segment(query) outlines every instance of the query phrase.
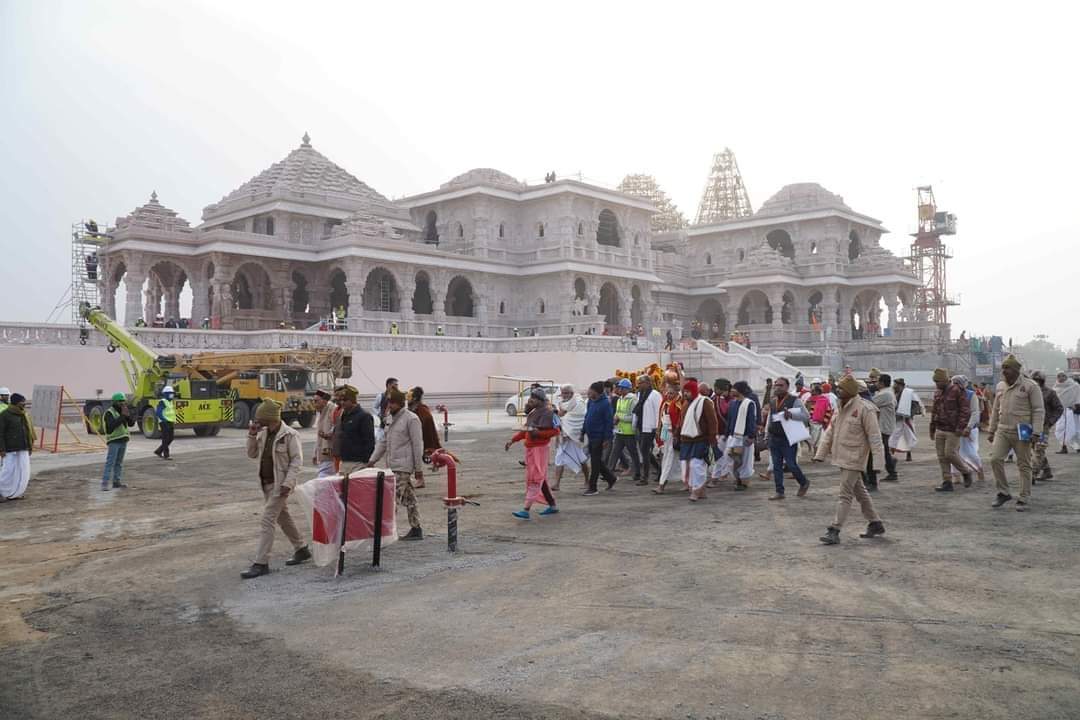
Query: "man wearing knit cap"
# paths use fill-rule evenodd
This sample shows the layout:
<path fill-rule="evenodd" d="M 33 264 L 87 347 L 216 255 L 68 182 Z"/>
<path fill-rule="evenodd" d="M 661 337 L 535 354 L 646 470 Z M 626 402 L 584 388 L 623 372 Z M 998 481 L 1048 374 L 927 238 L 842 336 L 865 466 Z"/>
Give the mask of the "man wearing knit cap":
<path fill-rule="evenodd" d="M 829 546 L 840 542 L 839 534 L 854 499 L 858 501 L 863 515 L 868 522 L 867 530 L 860 537 L 868 538 L 885 533 L 885 528 L 862 481 L 862 472 L 867 465 L 868 457 L 873 455 L 879 468 L 883 464 L 885 451 L 875 405 L 859 396 L 859 382 L 849 375 L 843 377 L 838 384 L 840 407 L 822 438 L 814 460 L 821 463 L 831 452 L 833 464 L 841 469 L 841 482 L 840 495 L 834 520 L 820 540 Z"/>
<path fill-rule="evenodd" d="M 260 523 L 260 534 L 254 564 L 240 576 L 245 580 L 269 574 L 269 557 L 274 538 L 275 525 L 279 525 L 295 549 L 293 557 L 285 563 L 291 566 L 305 562 L 311 558 L 310 550 L 303 541 L 287 507 L 287 498 L 295 486 L 303 462 L 301 444 L 297 432 L 281 421 L 281 405 L 271 400 L 265 400 L 257 407 L 254 420 L 250 423 L 246 446 L 248 458 L 259 460 L 259 476 L 264 499 L 264 508 Z"/>
<path fill-rule="evenodd" d="M 934 440 L 938 459 L 942 475 L 942 484 L 934 489 L 939 492 L 952 492 L 951 469 L 954 466 L 961 470 L 964 486 L 969 488 L 972 483 L 970 468 L 960 454 L 961 439 L 968 434 L 967 427 L 971 411 L 969 402 L 963 389 L 951 381 L 948 371 L 943 368 L 937 368 L 934 372 L 932 378 L 937 388 L 934 396 L 932 415 L 930 425 L 930 438 Z"/>
<path fill-rule="evenodd" d="M 341 413 L 335 431 L 334 445 L 342 462 L 342 470 L 347 473 L 354 471 L 370 460 L 376 444 L 375 419 L 358 404 L 358 390 L 350 385 L 344 385 L 339 391 Z"/>
<path fill-rule="evenodd" d="M 1048 437 L 1063 414 L 1065 410 L 1057 394 L 1047 386 L 1045 374 L 1041 371 L 1034 371 L 1030 377 L 1036 382 L 1042 391 L 1044 406 L 1044 423 L 1041 434 Z M 1032 477 L 1033 484 L 1038 480 L 1048 480 L 1053 478 L 1053 474 L 1046 456 L 1047 442 L 1040 440 L 1034 444 L 1033 450 Z"/>
<path fill-rule="evenodd" d="M 993 508 L 999 508 L 1012 499 L 1009 484 L 1005 474 L 1005 459 L 1011 449 L 1015 453 L 1017 468 L 1020 475 L 1020 497 L 1016 506 L 1017 511 L 1026 511 L 1029 503 L 1032 479 L 1031 456 L 1031 442 L 1043 430 L 1045 414 L 1042 392 L 1036 383 L 1030 379 L 1021 376 L 1021 363 L 1010 354 L 1002 364 L 1003 380 L 998 384 L 989 429 L 989 439 L 991 446 L 991 465 L 997 489 L 997 498 L 993 504 Z M 1020 435 L 1022 429 L 1027 438 Z M 1038 437 L 1044 442 L 1046 437 Z"/>
<path fill-rule="evenodd" d="M 11 393 L 9 406 L 0 415 L 0 493 L 0 502 L 19 499 L 25 494 L 30 478 L 30 459 L 36 437 L 32 421 L 25 408 L 26 398 L 18 393 Z"/>
<path fill-rule="evenodd" d="M 406 401 L 405 394 L 395 387 L 387 390 L 387 410 L 385 431 L 378 441 L 366 467 L 373 467 L 385 456 L 387 463 L 396 476 L 396 502 L 405 506 L 411 531 L 399 539 L 406 540 L 421 540 L 423 536 L 415 494 L 410 479 L 414 476 L 422 485 L 423 479 L 423 459 L 424 453 L 422 425 L 419 418 L 405 407 Z"/>

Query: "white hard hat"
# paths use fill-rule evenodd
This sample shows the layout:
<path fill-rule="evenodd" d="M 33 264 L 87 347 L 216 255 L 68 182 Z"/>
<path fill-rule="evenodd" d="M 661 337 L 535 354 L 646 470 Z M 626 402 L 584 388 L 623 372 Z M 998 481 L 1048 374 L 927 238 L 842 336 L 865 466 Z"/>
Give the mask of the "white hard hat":
<path fill-rule="evenodd" d="M 162 390 L 162 394 L 172 393 L 176 393 L 171 385 L 166 385 Z"/>
<path fill-rule="evenodd" d="M 0 396 L 9 396 L 12 392 L 6 387 L 0 387 Z"/>

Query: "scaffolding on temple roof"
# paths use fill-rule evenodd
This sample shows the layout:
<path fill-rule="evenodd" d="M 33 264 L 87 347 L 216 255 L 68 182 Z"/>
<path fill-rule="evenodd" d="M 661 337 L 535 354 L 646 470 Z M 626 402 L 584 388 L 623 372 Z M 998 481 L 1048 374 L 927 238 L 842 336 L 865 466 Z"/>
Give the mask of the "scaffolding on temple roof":
<path fill-rule="evenodd" d="M 84 328 L 86 324 L 80 313 L 80 307 L 84 303 L 97 308 L 100 304 L 98 276 L 99 268 L 99 251 L 111 237 L 107 233 L 99 229 L 96 222 L 92 219 L 72 223 L 71 266 L 71 275 L 72 279 L 70 303 L 74 323 Z"/>
<path fill-rule="evenodd" d="M 746 188 L 741 177 L 735 155 L 728 147 L 721 152 L 716 153 L 713 158 L 712 168 L 698 209 L 695 225 L 706 225 L 751 216 L 753 212 Z"/>
<path fill-rule="evenodd" d="M 630 174 L 623 178 L 616 190 L 649 200 L 657 209 L 657 213 L 652 216 L 650 223 L 652 232 L 659 233 L 685 228 L 688 224 L 687 219 L 661 188 L 653 176 L 645 174 Z"/>

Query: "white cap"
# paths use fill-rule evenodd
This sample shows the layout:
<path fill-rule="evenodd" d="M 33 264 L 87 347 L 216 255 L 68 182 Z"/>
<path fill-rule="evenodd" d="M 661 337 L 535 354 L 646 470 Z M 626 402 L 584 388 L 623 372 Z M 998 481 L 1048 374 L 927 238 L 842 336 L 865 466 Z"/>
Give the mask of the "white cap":
<path fill-rule="evenodd" d="M 6 387 L 0 387 L 0 396 L 9 396 L 12 392 Z"/>
<path fill-rule="evenodd" d="M 176 393 L 171 385 L 166 385 L 162 390 L 162 394 L 171 393 Z"/>

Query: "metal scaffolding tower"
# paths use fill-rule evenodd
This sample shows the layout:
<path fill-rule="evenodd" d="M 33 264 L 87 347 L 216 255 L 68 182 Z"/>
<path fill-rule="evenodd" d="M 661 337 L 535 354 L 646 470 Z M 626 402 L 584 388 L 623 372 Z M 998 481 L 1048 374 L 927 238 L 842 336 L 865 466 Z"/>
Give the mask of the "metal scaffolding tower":
<path fill-rule="evenodd" d="M 633 174 L 625 176 L 616 189 L 621 192 L 649 200 L 656 208 L 658 212 L 651 217 L 651 229 L 653 233 L 658 233 L 681 229 L 686 227 L 688 223 L 682 212 L 677 208 L 660 187 L 653 176 L 645 174 Z"/>
<path fill-rule="evenodd" d="M 728 147 L 721 152 L 716 153 L 713 158 L 712 168 L 698 208 L 695 225 L 705 225 L 750 216 L 753 212 L 734 154 Z"/>
<path fill-rule="evenodd" d="M 944 235 L 954 235 L 956 231 L 956 217 L 952 214 L 937 210 L 932 186 L 917 187 L 918 217 L 918 231 L 911 236 L 915 238 L 910 250 L 910 262 L 920 281 L 921 287 L 916 290 L 913 300 L 918 319 L 938 324 L 948 323 L 947 310 L 958 303 L 948 295 L 947 284 L 946 263 L 952 256 L 940 237 Z"/>
<path fill-rule="evenodd" d="M 90 307 L 100 307 L 99 286 L 99 250 L 111 239 L 107 233 L 100 231 L 93 220 L 74 222 L 72 228 L 71 261 L 71 304 L 73 323 L 85 328 L 85 322 L 80 313 L 82 303 L 88 303 Z"/>

